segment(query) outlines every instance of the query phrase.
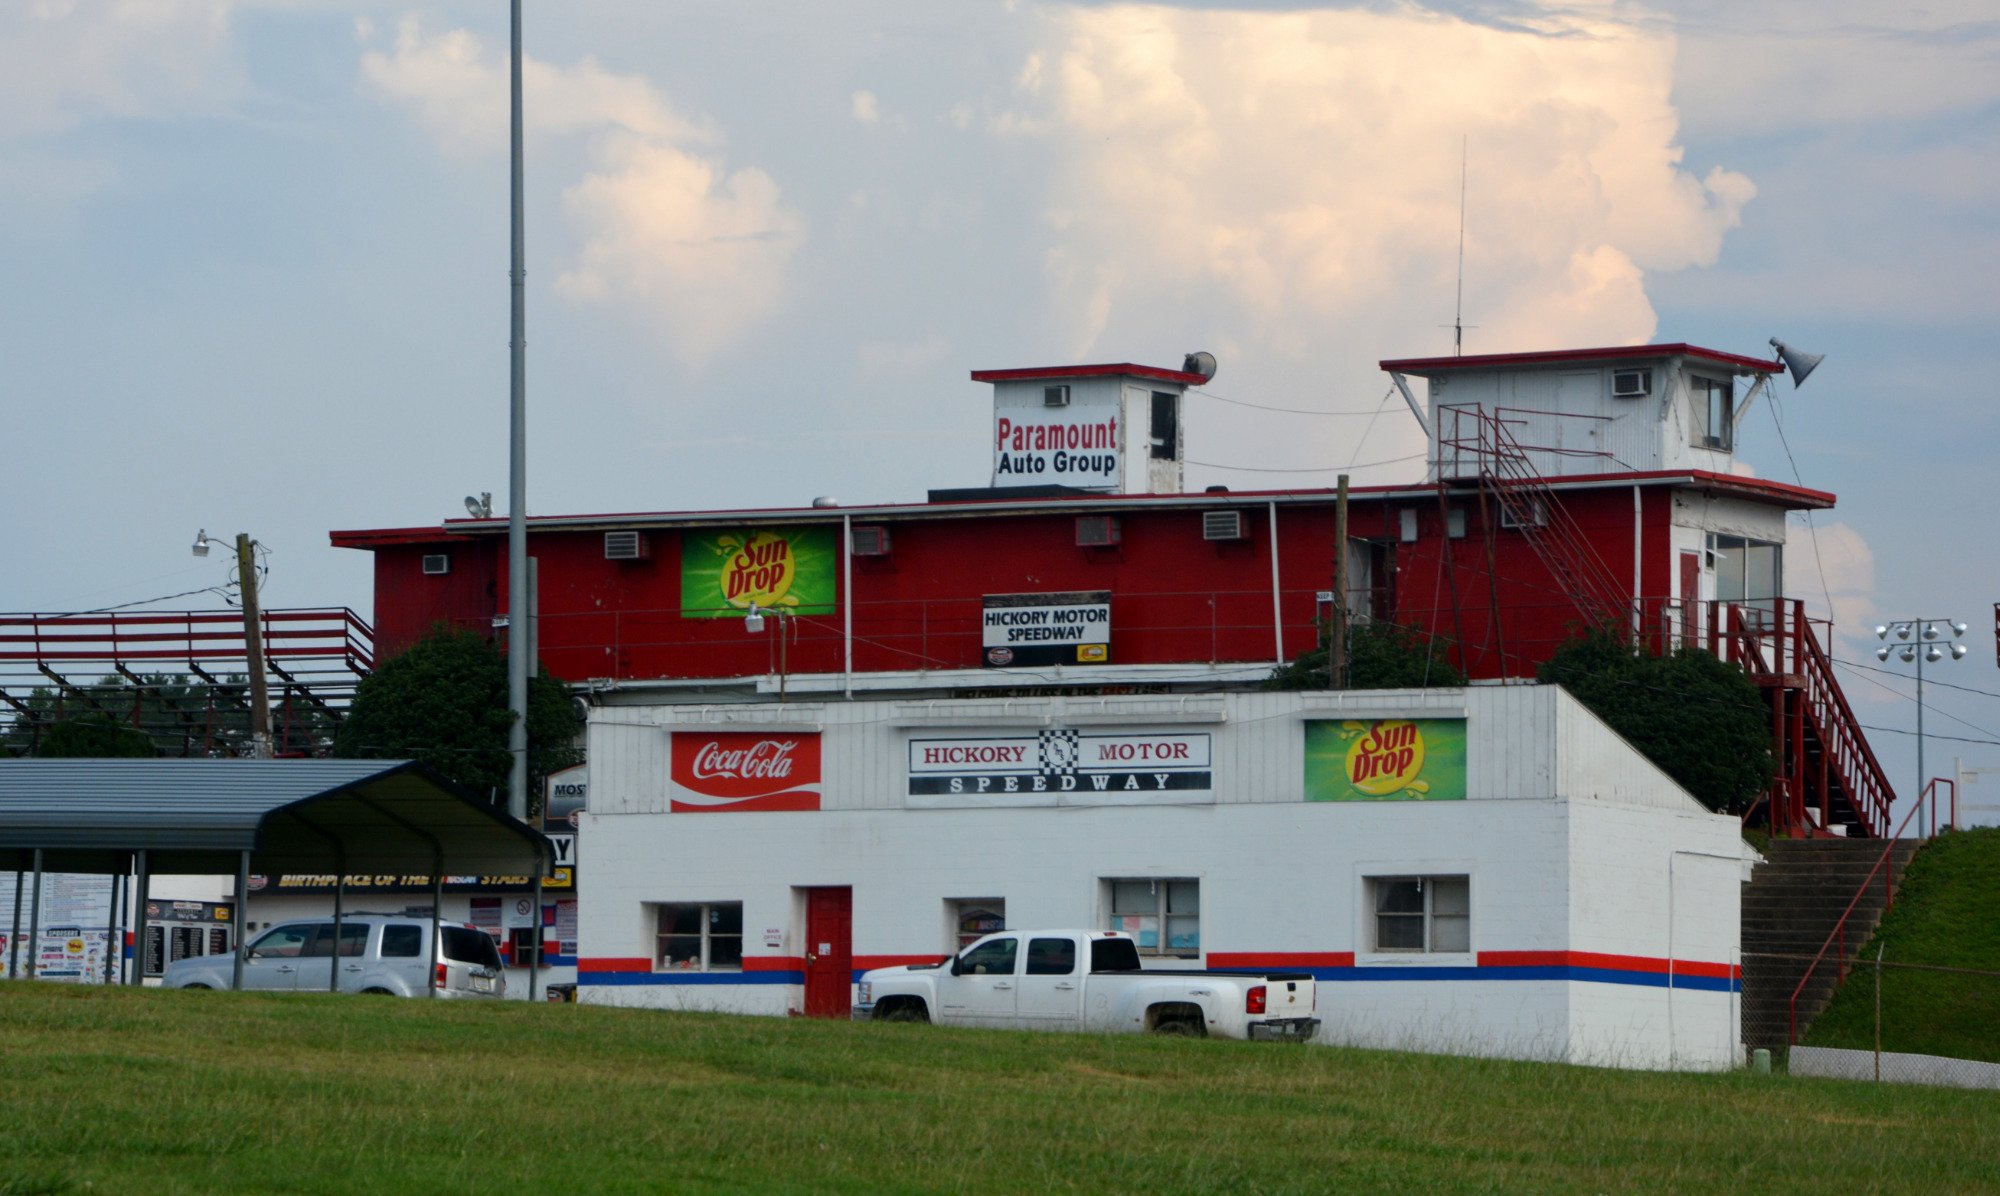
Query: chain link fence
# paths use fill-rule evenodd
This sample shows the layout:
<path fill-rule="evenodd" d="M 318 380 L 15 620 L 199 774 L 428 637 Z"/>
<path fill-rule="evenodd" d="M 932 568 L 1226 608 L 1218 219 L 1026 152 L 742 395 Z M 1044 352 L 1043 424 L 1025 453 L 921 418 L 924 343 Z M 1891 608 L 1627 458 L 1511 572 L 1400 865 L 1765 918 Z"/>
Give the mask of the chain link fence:
<path fill-rule="evenodd" d="M 1832 957 L 1822 958 L 1801 990 L 1799 980 L 1813 963 L 1810 956 L 1745 954 L 1742 1032 L 1747 1048 L 1766 1048 L 1794 1074 L 2000 1089 L 2000 969 L 1900 962 L 1889 958 L 1879 941 L 1844 961 Z M 1836 984 L 1844 962 L 1847 975 Z"/>

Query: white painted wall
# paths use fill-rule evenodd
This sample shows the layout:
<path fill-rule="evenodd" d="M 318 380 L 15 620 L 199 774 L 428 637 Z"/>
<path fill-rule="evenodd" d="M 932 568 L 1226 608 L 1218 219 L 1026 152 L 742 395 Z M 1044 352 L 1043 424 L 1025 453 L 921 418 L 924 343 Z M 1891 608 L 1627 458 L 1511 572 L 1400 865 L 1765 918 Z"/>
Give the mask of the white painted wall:
<path fill-rule="evenodd" d="M 1010 926 L 1102 925 L 1107 915 L 1102 880 L 1115 876 L 1199 879 L 1204 952 L 1318 957 L 1322 1041 L 1643 1067 L 1729 1067 L 1737 1061 L 1736 1000 L 1726 974 L 1737 958 L 1741 842 L 1735 820 L 1708 814 L 1573 700 L 1554 687 L 1509 686 L 1446 691 L 916 702 L 875 701 L 788 708 L 621 706 L 593 710 L 590 732 L 594 808 L 579 830 L 592 875 L 581 922 L 584 1000 L 602 1003 L 782 1014 L 802 1006 L 803 889 L 850 885 L 857 968 L 869 957 L 945 954 L 945 904 L 950 898 L 1003 897 Z M 908 739 L 970 729 L 1030 731 L 1041 726 L 1155 728 L 1209 733 L 1214 756 L 1213 798 L 1140 807 L 906 809 Z M 1462 716 L 1468 720 L 1466 801 L 1304 802 L 1304 723 L 1309 719 Z M 721 719 L 823 731 L 824 797 L 819 812 L 666 814 L 669 728 L 708 726 Z M 1367 879 L 1398 874 L 1470 877 L 1472 951 L 1453 955 L 1375 954 Z M 656 902 L 742 901 L 746 952 L 774 971 L 696 977 L 651 971 Z M 1717 991 L 1663 987 L 1669 957 L 1722 970 Z"/>

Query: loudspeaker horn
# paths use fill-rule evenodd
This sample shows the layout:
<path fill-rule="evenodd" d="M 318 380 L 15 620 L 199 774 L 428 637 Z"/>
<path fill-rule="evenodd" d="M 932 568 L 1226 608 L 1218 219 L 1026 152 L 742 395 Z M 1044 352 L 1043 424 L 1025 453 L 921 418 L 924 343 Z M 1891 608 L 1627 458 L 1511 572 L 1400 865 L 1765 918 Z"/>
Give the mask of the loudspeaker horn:
<path fill-rule="evenodd" d="M 1793 388 L 1797 389 L 1824 359 L 1825 354 L 1812 354 L 1797 350 L 1791 347 L 1774 337 L 1769 341 L 1795 382 Z"/>

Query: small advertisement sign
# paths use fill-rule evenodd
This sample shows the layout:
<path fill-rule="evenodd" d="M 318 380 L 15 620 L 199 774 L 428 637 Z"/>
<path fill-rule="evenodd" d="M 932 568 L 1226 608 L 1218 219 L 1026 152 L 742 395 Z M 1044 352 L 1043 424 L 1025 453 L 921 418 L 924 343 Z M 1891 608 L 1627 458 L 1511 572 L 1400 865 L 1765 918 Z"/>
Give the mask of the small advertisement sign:
<path fill-rule="evenodd" d="M 580 764 L 550 774 L 546 779 L 542 826 L 546 832 L 572 832 L 580 822 L 579 815 L 587 809 L 588 779 L 588 765 Z"/>
<path fill-rule="evenodd" d="M 1111 631 L 1111 595 L 1109 590 L 1034 594 L 986 595 L 983 602 L 982 657 L 987 667 L 1011 667 L 1108 663 Z"/>
<path fill-rule="evenodd" d="M 762 610 L 783 610 L 795 615 L 827 615 L 835 612 L 838 565 L 835 535 L 833 528 L 765 528 L 706 532 L 690 529 L 682 538 L 681 611 L 682 618 L 724 618 L 744 616 L 753 603 Z"/>
<path fill-rule="evenodd" d="M 253 874 L 250 887 L 253 892 L 320 895 L 335 893 L 337 878 L 334 874 L 282 874 L 263 876 Z M 431 876 L 421 874 L 376 874 L 372 875 L 350 875 L 345 878 L 345 889 L 351 893 L 366 891 L 385 892 L 429 892 L 432 888 Z M 532 888 L 533 878 L 528 876 L 454 876 L 448 875 L 443 878 L 443 890 L 448 893 L 474 893 L 507 892 Z"/>
<path fill-rule="evenodd" d="M 821 807 L 821 736 L 816 732 L 788 733 L 744 732 L 674 732 L 671 736 L 671 812 L 684 813 L 740 811 L 816 811 Z"/>
<path fill-rule="evenodd" d="M 1314 720 L 1306 722 L 1304 759 L 1305 801 L 1461 800 L 1466 797 L 1466 721 L 1459 719 Z"/>
<path fill-rule="evenodd" d="M 1004 408 L 996 412 L 993 485 L 997 487 L 1054 483 L 1089 490 L 1116 490 L 1120 480 L 1121 446 L 1118 405 L 1114 395 L 1109 401 L 1085 402 L 1059 409 Z"/>
<path fill-rule="evenodd" d="M 1052 730 L 1014 736 L 973 736 L 911 739 L 907 805 L 912 808 L 940 808 L 1079 805 L 1196 804 L 1213 801 L 1210 741 L 1208 733 L 1128 731 L 1089 733 L 1073 730 Z"/>

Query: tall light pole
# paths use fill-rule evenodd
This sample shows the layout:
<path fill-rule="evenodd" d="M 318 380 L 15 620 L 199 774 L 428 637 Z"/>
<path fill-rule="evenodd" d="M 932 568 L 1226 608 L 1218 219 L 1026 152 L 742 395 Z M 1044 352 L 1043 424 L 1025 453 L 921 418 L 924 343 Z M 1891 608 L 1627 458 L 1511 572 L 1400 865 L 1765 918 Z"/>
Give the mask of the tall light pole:
<path fill-rule="evenodd" d="M 265 659 L 262 639 L 255 551 L 259 545 L 246 533 L 238 533 L 235 541 L 240 597 L 246 645 L 246 670 L 250 684 L 251 746 L 250 756 L 266 760 L 273 756 Z M 191 547 L 193 555 L 206 558 L 213 543 L 202 529 Z"/>
<path fill-rule="evenodd" d="M 529 632 L 530 604 L 525 522 L 526 508 L 525 290 L 523 172 L 523 118 L 521 0 L 511 0 L 511 303 L 510 474 L 508 544 L 509 594 L 508 674 L 509 706 L 513 716 L 509 738 L 511 765 L 508 813 L 524 821 L 528 811 L 528 695 L 532 638 Z"/>
<path fill-rule="evenodd" d="M 1915 793 L 1919 806 L 1918 822 L 1920 838 L 1936 832 L 1921 809 L 1925 779 L 1924 756 L 1924 727 L 1923 666 L 1926 661 L 1935 663 L 1946 658 L 1947 643 L 1951 660 L 1963 658 L 1969 649 L 1960 640 L 1968 629 L 1965 623 L 1947 619 L 1917 619 L 1892 622 L 1876 628 L 1877 638 L 1886 642 L 1875 652 L 1879 660 L 1886 662 L 1893 651 L 1904 662 L 1915 662 L 1917 717 L 1917 786 Z M 1944 640 L 1949 631 L 1950 641 Z"/>

